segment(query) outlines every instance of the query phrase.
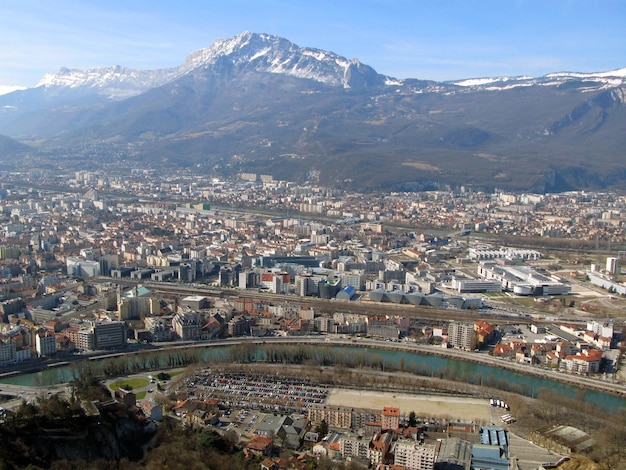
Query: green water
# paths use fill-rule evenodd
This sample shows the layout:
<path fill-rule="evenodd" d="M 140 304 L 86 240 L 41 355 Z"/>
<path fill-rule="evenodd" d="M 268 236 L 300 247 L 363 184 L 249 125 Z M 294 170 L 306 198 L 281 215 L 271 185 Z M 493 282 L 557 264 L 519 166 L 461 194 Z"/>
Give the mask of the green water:
<path fill-rule="evenodd" d="M 586 402 L 590 403 L 608 412 L 618 412 L 620 408 L 626 408 L 626 399 L 606 393 L 582 388 L 574 385 L 555 381 L 548 378 L 537 377 L 482 364 L 443 357 L 426 355 L 404 351 L 369 349 L 368 353 L 377 356 L 395 366 L 404 361 L 404 370 L 434 377 L 453 375 L 459 381 L 496 388 L 536 398 L 544 390 L 548 390 L 559 395 L 572 398 L 582 396 Z"/>
<path fill-rule="evenodd" d="M 548 390 L 559 395 L 573 398 L 579 397 L 607 412 L 618 412 L 620 408 L 626 408 L 626 399 L 606 393 L 589 390 L 573 385 L 490 366 L 451 358 L 422 354 L 417 352 L 364 348 L 356 346 L 342 346 L 314 345 L 307 350 L 313 360 L 322 363 L 324 357 L 341 358 L 348 360 L 357 358 L 363 365 L 401 370 L 425 376 L 445 378 L 453 378 L 458 381 L 485 386 L 533 397 L 538 396 L 542 390 Z M 72 365 L 47 370 L 40 372 L 2 378 L 0 382 L 26 386 L 45 386 L 68 382 L 81 373 L 81 362 Z M 239 345 L 206 347 L 201 352 L 201 359 L 206 363 L 232 361 L 232 354 Z M 268 347 L 276 351 L 290 346 L 284 345 L 258 346 L 249 345 L 249 353 L 252 360 L 259 361 L 270 360 L 267 356 Z M 166 368 L 172 365 L 167 362 L 168 353 L 164 351 L 158 355 L 159 368 Z M 97 366 L 103 361 L 89 361 L 89 365 Z M 129 356 L 128 361 L 134 360 Z"/>

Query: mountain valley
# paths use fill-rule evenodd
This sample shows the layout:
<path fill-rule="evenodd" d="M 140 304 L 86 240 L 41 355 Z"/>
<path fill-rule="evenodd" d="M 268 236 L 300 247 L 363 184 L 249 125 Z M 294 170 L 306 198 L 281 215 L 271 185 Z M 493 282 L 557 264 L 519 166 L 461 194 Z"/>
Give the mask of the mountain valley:
<path fill-rule="evenodd" d="M 25 154 L 35 160 L 57 155 L 69 156 L 78 169 L 86 159 L 97 165 L 88 148 L 105 145 L 111 152 L 103 161 L 119 158 L 141 166 L 171 169 L 188 166 L 206 174 L 231 175 L 240 172 L 254 172 L 298 182 L 314 179 L 323 185 L 373 191 L 425 190 L 464 185 L 489 190 L 496 188 L 533 192 L 621 188 L 626 178 L 624 159 L 626 115 L 626 69 L 594 74 L 556 73 L 541 77 L 491 78 L 444 82 L 387 77 L 355 59 L 349 60 L 329 52 L 297 46 L 284 38 L 247 32 L 193 53 L 177 68 L 149 71 L 112 67 L 82 71 L 63 68 L 56 74 L 46 75 L 36 87 L 0 96 L 0 149 L 3 166 L 23 164 Z"/>

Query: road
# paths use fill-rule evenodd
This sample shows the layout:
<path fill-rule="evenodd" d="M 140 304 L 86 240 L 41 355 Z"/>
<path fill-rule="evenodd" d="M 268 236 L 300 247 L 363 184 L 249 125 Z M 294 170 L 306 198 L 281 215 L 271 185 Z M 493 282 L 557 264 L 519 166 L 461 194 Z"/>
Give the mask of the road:
<path fill-rule="evenodd" d="M 227 346 L 243 343 L 261 344 L 266 343 L 288 343 L 330 345 L 390 349 L 398 349 L 474 362 L 510 370 L 551 380 L 559 381 L 626 397 L 626 385 L 620 383 L 608 382 L 598 378 L 591 378 L 514 362 L 505 359 L 493 357 L 485 353 L 468 352 L 456 349 L 443 349 L 439 347 L 424 345 L 420 345 L 410 342 L 399 342 L 383 341 L 365 338 L 352 339 L 344 338 L 340 335 L 316 335 L 299 337 L 268 337 L 264 338 L 248 337 L 238 337 L 215 341 L 189 342 L 177 342 L 158 345 L 153 345 L 153 350 L 159 351 L 220 346 Z M 6 384 L 0 384 L 0 390 L 6 390 L 18 394 L 21 389 L 27 391 L 44 389 L 48 387 L 32 387 L 10 386 Z M 103 353 L 106 357 L 122 356 L 137 353 L 138 350 Z M 97 361 L 98 356 L 90 356 Z"/>
<path fill-rule="evenodd" d="M 14 397 L 3 403 L 0 403 L 0 408 L 8 409 L 14 411 L 21 405 L 24 400 L 28 402 L 35 401 L 40 398 L 46 398 L 59 393 L 65 393 L 68 385 L 64 383 L 60 384 L 43 386 L 29 386 L 0 383 L 0 395 Z M 137 378 L 144 379 L 148 382 L 146 386 L 137 388 L 133 390 L 135 393 L 146 392 L 146 396 L 155 392 L 157 388 L 156 381 L 152 382 L 150 373 L 137 374 L 123 377 L 118 377 L 106 379 L 103 383 L 108 388 L 113 383 L 121 380 Z"/>
<path fill-rule="evenodd" d="M 60 384 L 49 386 L 25 386 L 0 383 L 0 395 L 14 397 L 0 404 L 0 408 L 16 411 L 22 403 L 24 401 L 29 402 L 33 402 L 40 398 L 45 398 L 58 393 L 64 393 L 66 389 L 66 384 Z"/>

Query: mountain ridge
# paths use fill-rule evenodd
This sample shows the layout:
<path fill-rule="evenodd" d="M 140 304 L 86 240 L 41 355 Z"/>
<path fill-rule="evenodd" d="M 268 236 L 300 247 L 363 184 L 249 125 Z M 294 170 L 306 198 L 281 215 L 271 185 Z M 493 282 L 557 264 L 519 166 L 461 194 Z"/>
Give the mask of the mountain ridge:
<path fill-rule="evenodd" d="M 144 70 L 123 67 L 119 65 L 86 69 L 70 69 L 62 66 L 57 73 L 44 75 L 33 88 L 46 87 L 75 87 L 84 86 L 105 89 L 109 86 L 124 83 L 130 86 L 135 85 L 135 93 L 167 83 L 192 72 L 197 68 L 213 66 L 223 57 L 235 57 L 234 65 L 251 64 L 256 61 L 255 68 L 273 73 L 280 73 L 313 80 L 334 85 L 349 86 L 349 81 L 337 79 L 353 68 L 367 67 L 369 73 L 374 69 L 361 63 L 356 59 L 349 60 L 334 53 L 306 47 L 301 47 L 281 37 L 259 33 L 244 32 L 230 39 L 218 39 L 210 47 L 197 50 L 186 57 L 181 65 L 171 68 Z M 261 60 L 270 56 L 270 61 L 263 64 Z M 292 59 L 298 54 L 297 60 Z M 123 94 L 118 97 L 127 97 Z"/>
<path fill-rule="evenodd" d="M 345 70 L 352 66 L 362 66 L 374 70 L 370 65 L 362 64 L 357 58 L 347 59 L 334 53 L 308 47 L 301 47 L 282 37 L 260 33 L 253 33 L 246 31 L 232 38 L 216 40 L 211 46 L 194 51 L 186 57 L 181 65 L 169 68 L 146 70 L 123 67 L 119 65 L 98 67 L 87 69 L 70 69 L 62 66 L 57 73 L 47 74 L 32 88 L 58 86 L 86 86 L 101 87 L 108 82 L 147 80 L 147 88 L 159 86 L 184 75 L 199 67 L 213 65 L 219 57 L 231 56 L 238 52 L 239 62 L 251 62 L 277 48 L 292 54 L 296 51 L 305 56 L 313 57 L 319 62 L 330 59 L 336 62 L 339 70 Z M 562 71 L 549 73 L 539 77 L 527 76 L 471 77 L 458 80 L 450 80 L 438 82 L 431 80 L 421 80 L 430 82 L 465 87 L 480 87 L 486 85 L 491 85 L 488 89 L 503 89 L 494 85 L 500 83 L 517 83 L 521 86 L 528 86 L 529 83 L 549 85 L 562 84 L 557 80 L 600 80 L 607 86 L 617 87 L 626 84 L 626 67 L 613 70 L 587 73 Z M 337 75 L 321 75 L 305 70 L 298 74 L 299 69 L 291 70 L 283 66 L 285 62 L 279 63 L 269 73 L 284 73 L 335 85 L 346 84 L 336 79 Z M 385 79 L 384 83 L 391 86 L 403 84 L 408 81 L 419 79 L 413 78 L 401 79 L 384 75 L 379 75 Z M 252 55 L 244 53 L 249 50 L 253 51 Z"/>
<path fill-rule="evenodd" d="M 41 148 L 64 148 L 71 153 L 91 142 L 117 143 L 119 152 L 132 145 L 134 160 L 173 167 L 190 166 L 223 174 L 252 171 L 303 182 L 313 175 L 323 184 L 372 189 L 433 188 L 443 185 L 467 185 L 486 188 L 503 187 L 522 190 L 551 191 L 619 186 L 624 179 L 625 124 L 626 68 L 596 73 L 557 72 L 540 77 L 499 77 L 442 82 L 386 77 L 362 62 L 317 49 L 300 47 L 284 38 L 246 32 L 191 53 L 179 67 L 144 72 L 117 66 L 86 71 L 60 70 L 57 78 L 46 77 L 37 87 L 0 96 L 0 133 L 27 142 L 37 141 Z"/>

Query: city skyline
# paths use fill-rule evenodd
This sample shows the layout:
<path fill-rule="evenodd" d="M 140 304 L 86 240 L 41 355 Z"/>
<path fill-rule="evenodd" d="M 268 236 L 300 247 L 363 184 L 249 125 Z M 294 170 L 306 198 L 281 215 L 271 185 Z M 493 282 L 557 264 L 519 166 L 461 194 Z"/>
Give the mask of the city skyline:
<path fill-rule="evenodd" d="M 428 79 L 441 81 L 492 76 L 537 76 L 560 71 L 588 72 L 614 70 L 626 66 L 626 33 L 622 27 L 626 14 L 626 4 L 614 0 L 584 2 L 580 0 L 549 2 L 534 0 L 504 1 L 453 1 L 442 4 L 418 1 L 315 2 L 253 1 L 213 2 L 184 1 L 175 5 L 170 3 L 62 0 L 53 4 L 12 0 L 3 5 L 0 17 L 0 57 L 4 67 L 0 79 L 0 94 L 14 87 L 33 87 L 47 73 L 53 73 L 64 67 L 83 69 L 117 65 L 141 69 L 156 69 L 177 66 L 193 51 L 208 47 L 216 40 L 249 31 L 282 36 L 300 46 L 328 50 L 349 58 L 356 58 L 383 74 L 400 78 Z"/>

